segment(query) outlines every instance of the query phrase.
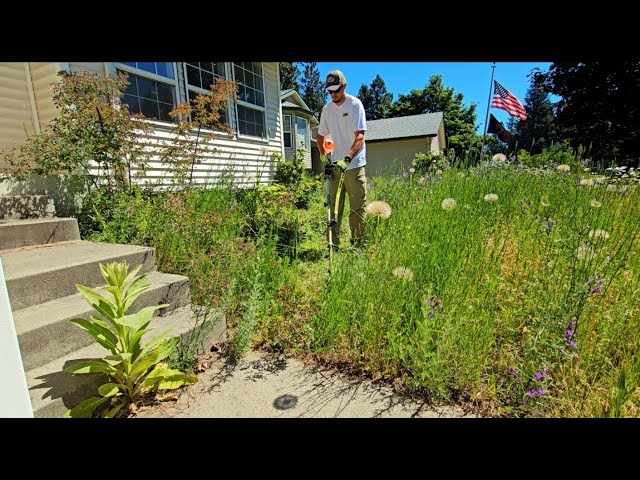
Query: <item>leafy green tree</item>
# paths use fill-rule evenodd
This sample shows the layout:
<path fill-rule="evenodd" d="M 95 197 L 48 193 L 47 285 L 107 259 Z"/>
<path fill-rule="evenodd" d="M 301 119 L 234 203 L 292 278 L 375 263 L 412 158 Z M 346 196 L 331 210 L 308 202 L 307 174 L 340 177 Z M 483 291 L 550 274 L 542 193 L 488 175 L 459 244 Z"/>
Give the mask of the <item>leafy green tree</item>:
<path fill-rule="evenodd" d="M 408 94 L 399 96 L 398 100 L 393 104 L 391 116 L 396 117 L 426 113 L 443 112 L 445 131 L 448 147 L 454 149 L 456 156 L 466 156 L 472 148 L 479 147 L 482 139 L 476 132 L 476 104 L 472 103 L 470 107 L 465 107 L 462 103 L 464 97 L 462 93 L 455 93 L 453 88 L 444 87 L 441 74 L 437 74 L 430 77 L 428 82 L 423 90 L 413 90 Z"/>
<path fill-rule="evenodd" d="M 370 87 L 364 84 L 360 87 L 358 97 L 362 102 L 364 107 L 367 120 L 375 120 L 389 117 L 392 107 L 393 95 L 387 91 L 384 80 L 377 74 Z"/>
<path fill-rule="evenodd" d="M 608 163 L 614 161 L 620 164 L 637 165 L 640 154 L 640 73 L 640 61 L 623 60 L 607 62 L 554 62 L 547 73 L 538 72 L 534 74 L 535 81 L 539 83 L 545 91 L 560 96 L 561 100 L 555 105 L 556 123 L 560 136 L 569 141 L 572 148 L 576 149 L 580 146 L 587 148 L 587 155 L 597 161 Z"/>
<path fill-rule="evenodd" d="M 298 67 L 295 62 L 279 62 L 280 74 L 280 88 L 282 91 L 290 89 L 294 89 L 299 92 L 300 90 L 300 82 L 299 84 L 300 71 Z"/>
<path fill-rule="evenodd" d="M 527 112 L 527 121 L 522 121 L 513 119 L 514 130 L 510 130 L 514 135 L 513 139 L 509 142 L 509 150 L 513 151 L 517 141 L 518 149 L 525 149 L 531 154 L 537 154 L 542 152 L 546 148 L 550 147 L 556 137 L 552 102 L 548 99 L 549 95 L 536 83 L 532 74 L 530 86 L 525 97 L 525 108 Z"/>
<path fill-rule="evenodd" d="M 325 84 L 320 78 L 320 74 L 316 62 L 309 62 L 304 65 L 301 82 L 301 96 L 310 109 L 319 118 L 323 107 L 326 103 L 326 95 Z"/>

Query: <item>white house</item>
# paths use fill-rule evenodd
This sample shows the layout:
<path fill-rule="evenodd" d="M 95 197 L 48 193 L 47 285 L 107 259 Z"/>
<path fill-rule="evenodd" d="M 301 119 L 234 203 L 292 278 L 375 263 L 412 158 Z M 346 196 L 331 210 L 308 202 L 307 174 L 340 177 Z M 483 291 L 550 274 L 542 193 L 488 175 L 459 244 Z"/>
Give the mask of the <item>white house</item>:
<path fill-rule="evenodd" d="M 233 132 L 231 136 L 221 133 L 209 144 L 215 148 L 214 152 L 204 153 L 194 171 L 194 183 L 203 183 L 226 169 L 232 169 L 238 182 L 254 183 L 258 178 L 263 184 L 270 180 L 274 172 L 271 154 L 283 153 L 282 116 L 279 83 L 279 68 L 276 62 L 0 62 L 0 150 L 23 143 L 28 135 L 39 132 L 56 114 L 53 98 L 53 84 L 58 81 L 57 71 L 73 72 L 84 70 L 105 75 L 120 71 L 128 73 L 130 84 L 124 96 L 132 111 L 143 113 L 154 127 L 151 141 L 171 140 L 169 111 L 179 103 L 187 100 L 199 92 L 206 92 L 216 76 L 234 80 L 239 86 L 238 97 L 230 102 L 226 115 Z M 172 179 L 160 162 L 151 162 L 146 176 L 142 181 L 172 185 Z M 11 194 L 18 187 L 5 182 L 0 187 L 0 194 Z M 36 184 L 29 184 L 29 194 L 40 193 Z M 0 156 L 0 170 L 5 166 Z"/>

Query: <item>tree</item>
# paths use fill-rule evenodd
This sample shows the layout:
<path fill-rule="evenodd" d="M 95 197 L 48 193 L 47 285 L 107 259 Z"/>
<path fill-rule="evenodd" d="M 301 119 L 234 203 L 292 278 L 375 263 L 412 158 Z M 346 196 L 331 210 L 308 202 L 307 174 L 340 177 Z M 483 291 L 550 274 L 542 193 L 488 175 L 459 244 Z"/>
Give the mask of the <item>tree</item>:
<path fill-rule="evenodd" d="M 393 106 L 393 116 L 402 116 L 426 113 L 443 112 L 445 131 L 448 147 L 453 148 L 457 156 L 467 155 L 472 147 L 480 146 L 481 138 L 476 132 L 476 115 L 475 110 L 477 105 L 472 103 L 470 107 L 464 107 L 462 103 L 464 97 L 463 93 L 454 93 L 454 88 L 445 88 L 443 84 L 442 75 L 437 74 L 430 77 L 424 90 L 413 90 L 407 95 L 400 95 L 398 100 Z"/>
<path fill-rule="evenodd" d="M 299 81 L 300 71 L 298 67 L 295 62 L 279 62 L 280 74 L 280 87 L 281 91 L 291 89 L 295 89 L 296 91 L 300 91 L 300 85 Z"/>
<path fill-rule="evenodd" d="M 323 107 L 326 103 L 326 95 L 325 84 L 321 81 L 319 72 L 316 62 L 308 62 L 304 66 L 301 82 L 301 96 L 310 109 L 319 119 Z"/>
<path fill-rule="evenodd" d="M 524 149 L 533 154 L 541 153 L 543 149 L 550 147 L 556 136 L 552 104 L 548 97 L 548 93 L 543 90 L 535 81 L 534 75 L 530 75 L 531 81 L 530 86 L 525 97 L 525 107 L 527 114 L 527 121 L 514 121 L 516 127 L 512 131 L 514 137 L 509 144 L 509 150 L 513 150 L 517 141 L 518 149 Z"/>
<path fill-rule="evenodd" d="M 546 92 L 550 92 L 562 98 L 555 106 L 556 123 L 561 137 L 569 141 L 572 148 L 576 149 L 580 146 L 587 148 L 587 155 L 593 159 L 607 164 L 613 161 L 619 164 L 637 165 L 640 152 L 640 104 L 637 100 L 640 96 L 640 61 L 616 61 L 614 62 L 554 62 L 547 73 L 538 72 L 533 76 Z"/>
<path fill-rule="evenodd" d="M 373 120 L 386 118 L 390 115 L 392 107 L 393 94 L 388 92 L 384 81 L 378 74 L 368 88 L 364 83 L 359 89 L 358 97 L 362 102 L 364 107 L 367 120 Z"/>

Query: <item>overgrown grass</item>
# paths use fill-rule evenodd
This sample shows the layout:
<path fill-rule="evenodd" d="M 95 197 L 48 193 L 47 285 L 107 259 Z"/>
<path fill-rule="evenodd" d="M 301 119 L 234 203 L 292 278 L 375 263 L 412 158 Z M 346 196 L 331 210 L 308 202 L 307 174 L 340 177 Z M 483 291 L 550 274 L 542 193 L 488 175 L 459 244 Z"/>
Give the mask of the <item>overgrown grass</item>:
<path fill-rule="evenodd" d="M 607 184 L 581 185 L 575 174 L 538 170 L 524 172 L 509 166 L 448 170 L 429 177 L 375 178 L 367 200 L 386 200 L 393 211 L 389 219 L 367 217 L 367 246 L 362 250 L 347 250 L 334 257 L 334 274 L 328 277 L 324 232 L 326 217 L 323 188 L 315 190 L 308 209 L 297 208 L 284 188 L 186 190 L 165 195 L 134 195 L 117 208 L 90 238 L 153 245 L 157 250 L 159 270 L 190 276 L 194 304 L 223 308 L 236 340 L 231 351 L 239 357 L 252 341 L 263 348 L 311 353 L 327 361 L 349 365 L 353 370 L 440 401 L 472 403 L 488 415 L 529 416 L 637 416 L 639 407 L 640 345 L 638 230 L 640 226 L 637 188 L 607 188 Z M 455 199 L 455 207 L 445 211 L 442 200 Z"/>

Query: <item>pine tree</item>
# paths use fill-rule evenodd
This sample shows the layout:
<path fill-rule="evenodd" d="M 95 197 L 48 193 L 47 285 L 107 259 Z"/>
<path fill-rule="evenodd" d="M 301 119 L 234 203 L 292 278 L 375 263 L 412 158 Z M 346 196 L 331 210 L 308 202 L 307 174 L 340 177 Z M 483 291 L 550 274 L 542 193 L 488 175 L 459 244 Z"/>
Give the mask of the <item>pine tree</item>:
<path fill-rule="evenodd" d="M 393 94 L 388 92 L 384 81 L 378 74 L 370 85 L 370 87 L 364 84 L 359 89 L 358 98 L 362 101 L 365 111 L 367 120 L 375 120 L 389 117 L 391 113 L 392 107 Z"/>
<path fill-rule="evenodd" d="M 294 89 L 299 92 L 300 90 L 300 84 L 298 80 L 300 75 L 300 71 L 298 67 L 295 62 L 279 62 L 280 74 L 280 87 L 281 91 L 290 89 Z"/>
<path fill-rule="evenodd" d="M 555 128 L 554 123 L 553 108 L 548 94 L 536 85 L 534 78 L 532 76 L 530 85 L 525 98 L 525 108 L 527 112 L 527 121 L 515 121 L 515 128 L 512 132 L 516 135 L 510 144 L 510 148 L 512 149 L 516 140 L 518 141 L 518 149 L 524 149 L 533 154 L 541 153 L 544 148 L 548 148 L 555 139 Z"/>
<path fill-rule="evenodd" d="M 301 82 L 301 96 L 310 109 L 319 119 L 323 107 L 326 103 L 326 95 L 325 84 L 321 81 L 319 72 L 316 61 L 304 64 Z"/>

